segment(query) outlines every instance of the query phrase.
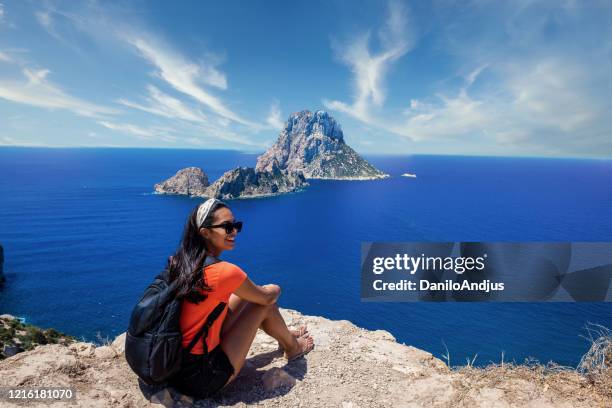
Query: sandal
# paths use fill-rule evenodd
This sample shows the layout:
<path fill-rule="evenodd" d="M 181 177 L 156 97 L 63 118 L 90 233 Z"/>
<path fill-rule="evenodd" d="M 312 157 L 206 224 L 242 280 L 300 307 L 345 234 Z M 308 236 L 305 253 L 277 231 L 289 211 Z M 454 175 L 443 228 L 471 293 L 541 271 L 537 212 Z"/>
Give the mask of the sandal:
<path fill-rule="evenodd" d="M 290 358 L 287 358 L 288 362 L 291 362 L 296 360 L 304 356 L 314 349 L 314 339 L 311 344 L 307 343 L 305 349 L 303 350 L 299 353 L 295 355 Z M 313 339 L 310 337 L 306 337 L 311 339 Z"/>

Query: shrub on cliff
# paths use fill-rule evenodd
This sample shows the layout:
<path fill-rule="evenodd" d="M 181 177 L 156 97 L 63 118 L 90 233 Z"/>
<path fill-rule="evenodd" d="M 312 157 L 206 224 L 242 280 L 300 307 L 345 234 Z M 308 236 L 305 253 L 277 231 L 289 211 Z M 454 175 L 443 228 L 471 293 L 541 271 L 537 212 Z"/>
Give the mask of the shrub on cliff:
<path fill-rule="evenodd" d="M 63 343 L 66 344 L 76 341 L 73 337 L 61 333 L 54 329 L 41 329 L 35 326 L 23 323 L 18 319 L 8 315 L 4 315 L 0 317 L 0 360 L 20 352 L 32 349 L 39 345 Z"/>

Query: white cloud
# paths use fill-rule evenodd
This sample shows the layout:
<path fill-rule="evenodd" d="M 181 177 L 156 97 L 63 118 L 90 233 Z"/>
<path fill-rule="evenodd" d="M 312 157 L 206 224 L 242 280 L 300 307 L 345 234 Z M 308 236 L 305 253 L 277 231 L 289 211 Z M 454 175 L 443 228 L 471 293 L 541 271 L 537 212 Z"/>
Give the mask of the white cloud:
<path fill-rule="evenodd" d="M 284 127 L 285 123 L 282 119 L 282 115 L 278 101 L 274 101 L 270 108 L 269 114 L 266 120 L 266 123 L 276 130 L 280 130 Z"/>
<path fill-rule="evenodd" d="M 0 4 L 0 22 L 2 22 L 4 18 L 5 15 L 4 10 L 4 6 L 1 2 Z"/>
<path fill-rule="evenodd" d="M 223 101 L 206 90 L 199 83 L 215 86 L 221 89 L 226 89 L 227 85 L 224 75 L 212 66 L 202 67 L 187 60 L 169 47 L 163 46 L 150 38 L 145 39 L 143 35 L 133 37 L 127 37 L 128 42 L 138 50 L 142 56 L 157 68 L 156 75 L 178 91 L 190 96 L 210 109 L 216 114 L 234 122 L 248 126 L 254 125 L 237 114 L 227 107 Z"/>
<path fill-rule="evenodd" d="M 5 80 L 0 82 L 0 98 L 14 102 L 43 108 L 68 110 L 82 116 L 93 117 L 97 117 L 107 114 L 117 114 L 117 110 L 91 103 L 77 97 L 68 94 L 58 86 L 47 80 L 50 71 L 45 69 L 35 70 L 24 68 L 22 72 L 26 79 L 25 81 Z"/>
<path fill-rule="evenodd" d="M 611 121 L 605 117 L 605 110 L 587 90 L 593 71 L 572 60 L 556 58 L 545 58 L 532 61 L 510 61 L 491 65 L 487 68 L 496 74 L 494 81 L 495 87 L 477 91 L 469 90 L 478 74 L 466 76 L 464 85 L 456 95 L 438 94 L 428 100 L 411 100 L 410 107 L 405 113 L 406 119 L 402 121 L 380 122 L 380 127 L 399 135 L 418 141 L 441 139 L 467 140 L 474 137 L 480 137 L 481 144 L 491 150 L 512 147 L 532 149 L 540 153 L 550 153 L 575 148 L 575 141 L 579 139 L 583 143 L 595 134 L 603 123 L 609 130 Z M 476 68 L 473 73 L 482 69 Z"/>
<path fill-rule="evenodd" d="M 429 43 L 434 44 L 436 53 L 445 57 L 444 67 L 456 72 L 449 77 L 440 78 L 433 93 L 418 97 L 406 95 L 407 106 L 402 115 L 393 114 L 398 110 L 380 109 L 385 103 L 384 73 L 386 69 L 379 69 L 369 51 L 369 37 L 363 34 L 341 53 L 342 62 L 349 62 L 357 90 L 353 103 L 324 100 L 327 108 L 348 114 L 360 122 L 411 141 L 426 142 L 427 148 L 458 149 L 463 153 L 468 152 L 492 154 L 612 155 L 612 144 L 608 141 L 612 120 L 608 113 L 612 107 L 610 80 L 612 32 L 608 23 L 612 8 L 603 7 L 593 16 L 593 8 L 585 7 L 558 8 L 554 4 L 508 3 L 500 9 L 495 3 L 476 3 L 451 5 L 438 15 L 432 15 Z M 388 20 L 387 26 L 400 27 L 387 32 L 401 32 L 401 19 L 395 18 L 394 23 Z"/>
<path fill-rule="evenodd" d="M 46 29 L 52 31 L 54 31 L 53 25 L 53 21 L 51 15 L 49 11 L 37 11 L 36 13 L 35 11 L 35 16 L 38 22 Z"/>
<path fill-rule="evenodd" d="M 353 75 L 354 99 L 352 104 L 334 100 L 324 100 L 324 105 L 328 108 L 346 113 L 366 123 L 373 122 L 371 107 L 381 107 L 385 100 L 385 77 L 392 63 L 407 53 L 412 46 L 414 41 L 408 29 L 408 12 L 401 3 L 393 1 L 389 3 L 388 17 L 385 24 L 378 32 L 378 38 L 380 46 L 379 52 L 372 52 L 370 48 L 371 36 L 369 32 L 359 36 L 347 46 L 334 44 L 341 61 L 350 67 Z"/>
<path fill-rule="evenodd" d="M 166 128 L 147 128 L 127 123 L 118 123 L 107 121 L 98 121 L 99 124 L 108 129 L 122 133 L 131 135 L 143 140 L 159 139 L 163 141 L 172 143 L 176 142 L 177 138 L 171 134 L 174 130 Z"/>
<path fill-rule="evenodd" d="M 5 136 L 0 138 L 0 145 L 14 145 L 18 144 L 18 141 L 11 137 Z"/>
<path fill-rule="evenodd" d="M 154 86 L 150 85 L 147 88 L 149 95 L 146 105 L 139 104 L 125 99 L 119 99 L 118 102 L 125 106 L 137 109 L 168 118 L 174 119 L 178 119 L 195 122 L 206 122 L 206 117 L 202 112 L 190 108 L 178 99 L 164 93 Z"/>
<path fill-rule="evenodd" d="M 208 63 L 202 63 L 199 65 L 200 71 L 200 76 L 203 82 L 211 86 L 224 90 L 226 90 L 228 86 L 227 83 L 227 79 L 224 73 L 220 72 L 213 64 Z M 209 54 L 209 58 L 213 60 L 217 58 Z"/>
<path fill-rule="evenodd" d="M 0 62 L 5 62 L 9 63 L 13 62 L 13 60 L 9 55 L 4 52 L 0 51 Z"/>

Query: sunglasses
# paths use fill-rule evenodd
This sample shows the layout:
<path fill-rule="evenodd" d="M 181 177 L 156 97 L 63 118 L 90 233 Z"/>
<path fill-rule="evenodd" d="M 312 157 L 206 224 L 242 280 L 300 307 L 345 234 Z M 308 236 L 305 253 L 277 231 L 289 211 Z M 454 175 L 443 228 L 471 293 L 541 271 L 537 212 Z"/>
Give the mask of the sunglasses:
<path fill-rule="evenodd" d="M 243 222 L 239 221 L 235 221 L 237 222 L 225 222 L 221 224 L 208 226 L 202 228 L 224 228 L 226 233 L 228 234 L 228 235 L 232 233 L 235 228 L 238 233 L 242 231 Z"/>

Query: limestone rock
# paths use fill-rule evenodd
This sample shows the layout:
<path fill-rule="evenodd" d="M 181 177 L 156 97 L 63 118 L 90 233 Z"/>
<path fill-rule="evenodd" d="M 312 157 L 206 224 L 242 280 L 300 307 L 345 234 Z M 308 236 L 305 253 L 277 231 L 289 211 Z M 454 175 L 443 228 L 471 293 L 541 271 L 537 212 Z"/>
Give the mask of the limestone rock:
<path fill-rule="evenodd" d="M 173 177 L 155 185 L 155 192 L 161 194 L 175 194 L 195 196 L 202 196 L 209 185 L 208 177 L 200 168 L 194 167 L 190 167 L 179 170 Z"/>
<path fill-rule="evenodd" d="M 122 333 L 121 335 L 117 336 L 113 342 L 112 342 L 111 346 L 115 351 L 118 355 L 124 354 L 125 350 L 126 333 Z"/>
<path fill-rule="evenodd" d="M 302 189 L 308 185 L 303 175 L 299 172 L 292 172 L 280 170 L 277 166 L 268 171 L 259 172 L 252 168 L 244 167 L 238 167 L 238 168 L 228 171 L 211 185 L 204 194 L 207 197 L 212 197 L 220 199 L 250 198 L 270 196 L 298 191 Z"/>
<path fill-rule="evenodd" d="M 85 357 L 86 356 L 90 356 L 94 354 L 95 350 L 95 345 L 91 344 L 92 343 L 80 342 L 70 344 L 69 349 L 75 352 L 76 352 L 77 355 Z"/>
<path fill-rule="evenodd" d="M 543 373 L 522 366 L 499 368 L 450 370 L 438 359 L 427 352 L 397 343 L 389 332 L 364 330 L 347 321 L 334 321 L 316 316 L 306 316 L 292 310 L 281 309 L 281 314 L 291 329 L 305 324 L 315 341 L 315 348 L 303 358 L 288 363 L 274 342 L 262 330 L 257 334 L 249 352 L 247 361 L 235 380 L 214 397 L 206 400 L 194 400 L 171 388 L 143 385 L 131 370 L 123 356 L 109 359 L 102 358 L 106 349 L 118 347 L 124 342 L 125 335 L 118 337 L 111 346 L 95 347 L 88 343 L 46 345 L 0 360 L 0 387 L 69 387 L 75 390 L 77 397 L 74 403 L 51 405 L 82 407 L 200 407 L 256 406 L 265 408 L 280 407 L 444 407 L 579 407 L 612 406 L 612 398 L 608 391 L 612 384 L 597 389 L 575 371 Z M 48 401 L 28 401 L 28 407 L 48 407 Z M 2 400 L 2 407 L 20 407 L 24 405 Z"/>
<path fill-rule="evenodd" d="M 96 347 L 94 351 L 94 353 L 95 357 L 101 360 L 111 359 L 116 357 L 117 355 L 116 351 L 110 346 L 102 346 L 100 347 Z"/>
<path fill-rule="evenodd" d="M 274 145 L 258 158 L 256 171 L 270 171 L 276 166 L 283 170 L 294 171 L 301 171 L 307 179 L 340 179 L 359 180 L 385 178 L 389 176 L 375 168 L 345 143 L 342 128 L 327 112 L 321 110 L 313 112 L 306 110 L 291 115 Z"/>

